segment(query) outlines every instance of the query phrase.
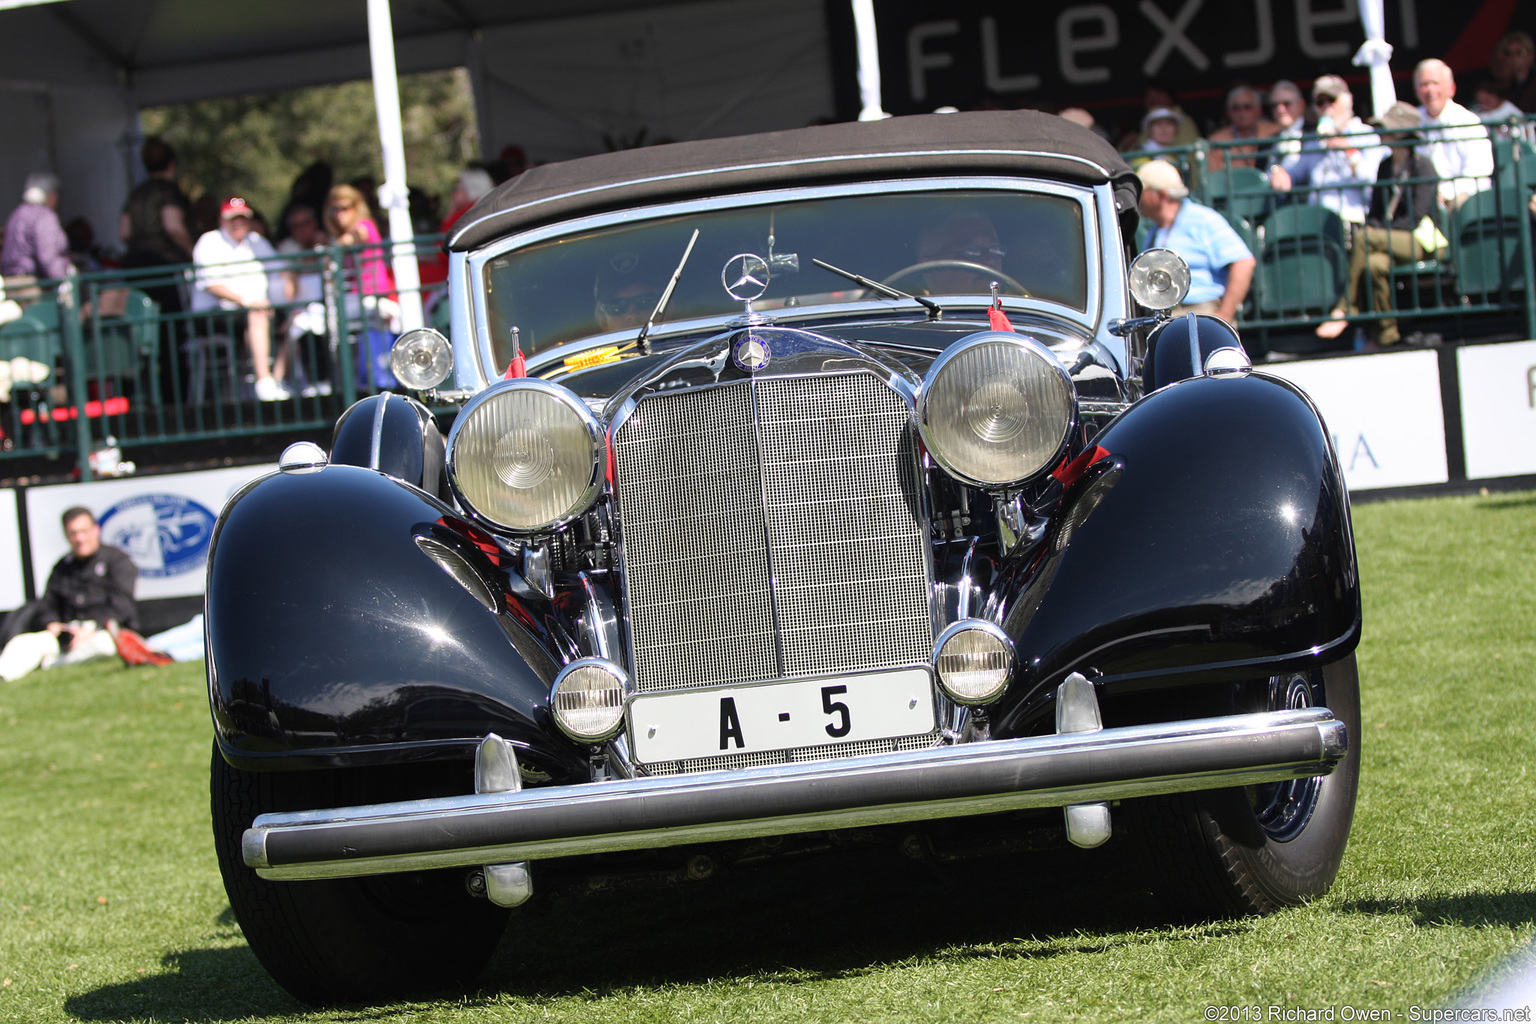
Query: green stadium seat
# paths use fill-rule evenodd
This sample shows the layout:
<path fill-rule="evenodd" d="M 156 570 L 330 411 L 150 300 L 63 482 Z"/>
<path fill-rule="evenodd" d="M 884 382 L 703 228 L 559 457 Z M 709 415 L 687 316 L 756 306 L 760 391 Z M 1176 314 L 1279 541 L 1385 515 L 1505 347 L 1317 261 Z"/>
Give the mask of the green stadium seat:
<path fill-rule="evenodd" d="M 1348 253 L 1344 240 L 1343 222 L 1336 213 L 1323 207 L 1311 205 L 1288 205 L 1279 208 L 1269 215 L 1263 226 L 1256 277 L 1256 309 L 1261 318 L 1300 317 L 1326 314 L 1336 307 L 1345 287 L 1348 264 Z"/>

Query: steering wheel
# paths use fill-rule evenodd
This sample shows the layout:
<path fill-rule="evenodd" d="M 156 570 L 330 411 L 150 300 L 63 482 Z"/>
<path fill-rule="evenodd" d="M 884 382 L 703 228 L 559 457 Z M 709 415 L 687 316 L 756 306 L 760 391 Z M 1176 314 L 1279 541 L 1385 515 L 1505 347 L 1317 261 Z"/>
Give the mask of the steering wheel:
<path fill-rule="evenodd" d="M 988 282 L 995 280 L 1000 284 L 1000 292 L 1025 297 L 1031 296 L 1023 285 L 1005 273 L 983 264 L 958 259 L 935 259 L 914 264 L 892 274 L 882 281 L 884 285 L 912 293 L 912 288 L 903 288 L 897 283 L 912 277 L 917 277 L 935 271 L 960 271 L 983 276 Z"/>

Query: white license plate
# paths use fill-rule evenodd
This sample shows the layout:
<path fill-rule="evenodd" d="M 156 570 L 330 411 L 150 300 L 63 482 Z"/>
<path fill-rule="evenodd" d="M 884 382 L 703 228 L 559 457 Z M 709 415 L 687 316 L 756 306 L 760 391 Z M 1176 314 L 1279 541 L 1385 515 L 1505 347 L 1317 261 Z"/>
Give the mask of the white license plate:
<path fill-rule="evenodd" d="M 633 753 L 640 763 L 651 763 L 911 736 L 930 732 L 936 727 L 931 676 L 925 667 L 885 672 L 641 696 L 632 699 L 629 715 Z"/>

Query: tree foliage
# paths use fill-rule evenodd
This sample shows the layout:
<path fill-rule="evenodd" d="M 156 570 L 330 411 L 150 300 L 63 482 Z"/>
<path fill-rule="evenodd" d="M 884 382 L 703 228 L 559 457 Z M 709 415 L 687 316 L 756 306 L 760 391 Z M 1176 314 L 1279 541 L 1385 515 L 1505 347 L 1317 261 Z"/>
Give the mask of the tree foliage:
<path fill-rule="evenodd" d="M 273 223 L 286 203 L 295 177 L 316 160 L 330 163 L 337 183 L 367 178 L 382 182 L 383 173 L 372 82 L 359 81 L 270 94 L 212 99 L 144 110 L 141 119 L 145 134 L 163 136 L 177 151 L 180 183 L 194 200 L 206 195 L 218 200 L 233 194 L 243 195 Z M 467 74 L 460 69 L 400 77 L 399 84 L 408 185 L 444 202 L 460 169 L 478 156 L 478 132 Z"/>

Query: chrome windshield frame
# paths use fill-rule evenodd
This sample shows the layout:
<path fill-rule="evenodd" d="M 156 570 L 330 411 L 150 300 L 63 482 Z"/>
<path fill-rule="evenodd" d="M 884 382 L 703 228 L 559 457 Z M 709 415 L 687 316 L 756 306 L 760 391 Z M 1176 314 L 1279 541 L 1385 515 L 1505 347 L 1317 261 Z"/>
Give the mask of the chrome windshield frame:
<path fill-rule="evenodd" d="M 1106 294 L 1106 286 L 1125 291 L 1123 270 L 1107 279 L 1102 254 L 1107 238 L 1118 238 L 1107 188 L 996 175 L 969 175 L 837 183 L 709 197 L 608 212 L 541 226 L 503 239 L 455 260 L 463 290 L 455 295 L 455 311 L 469 313 L 470 324 L 462 331 L 456 321 L 453 333 L 458 387 L 479 390 L 502 375 L 493 362 L 494 352 L 483 278 L 489 262 L 522 248 L 567 235 L 691 214 L 818 199 L 899 193 L 930 193 L 961 190 L 1012 192 L 1060 196 L 1078 203 L 1082 211 L 1086 280 L 1085 309 L 1021 296 L 1002 296 L 1006 308 L 1037 312 L 1078 325 L 1091 337 L 1109 337 L 1100 327 L 1122 302 Z M 909 304 L 903 300 L 875 299 L 772 310 L 773 319 L 788 326 L 809 318 L 888 314 Z M 528 372 L 535 373 L 580 352 L 634 341 L 634 329 L 585 336 L 528 357 Z M 656 342 L 670 336 L 707 333 L 722 328 L 730 317 L 719 315 L 657 324 L 649 337 Z M 972 309 L 986 305 L 985 297 L 974 295 L 934 296 L 946 308 Z"/>

